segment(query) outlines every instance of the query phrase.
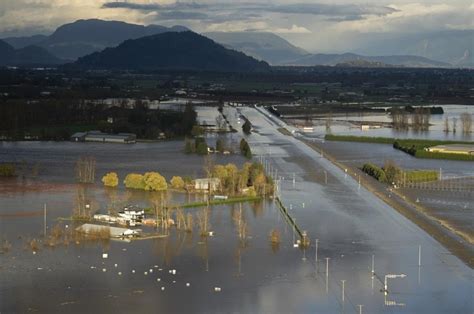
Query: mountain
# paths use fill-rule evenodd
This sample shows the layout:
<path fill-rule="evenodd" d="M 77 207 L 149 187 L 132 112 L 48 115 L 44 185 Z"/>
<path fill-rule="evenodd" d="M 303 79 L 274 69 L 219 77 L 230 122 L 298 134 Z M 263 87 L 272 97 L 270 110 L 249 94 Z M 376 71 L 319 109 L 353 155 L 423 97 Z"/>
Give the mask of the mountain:
<path fill-rule="evenodd" d="M 233 72 L 244 72 L 265 71 L 269 70 L 269 65 L 262 61 L 258 61 L 240 52 L 228 49 L 203 36 L 190 31 L 184 32 L 169 32 L 126 41 L 114 48 L 109 48 L 78 59 L 74 65 L 87 68 L 149 70 L 164 69 Z"/>
<path fill-rule="evenodd" d="M 379 63 L 394 66 L 417 67 L 450 67 L 451 65 L 447 63 L 431 60 L 430 59 L 418 56 L 403 55 L 383 56 L 366 56 L 350 53 L 346 53 L 344 54 L 312 54 L 286 63 L 286 65 L 305 66 L 310 66 L 323 65 L 332 66 L 343 63 L 350 63 L 359 60 L 371 63 Z"/>
<path fill-rule="evenodd" d="M 103 49 L 116 46 L 126 40 L 167 32 L 178 32 L 190 30 L 183 26 L 166 27 L 157 25 L 144 26 L 117 21 L 108 21 L 96 19 L 91 19 L 87 20 L 80 20 L 60 26 L 54 33 L 49 36 L 39 36 L 8 38 L 5 40 L 15 47 L 20 48 L 33 44 L 44 48 L 61 59 L 74 60 L 78 58 Z"/>
<path fill-rule="evenodd" d="M 269 32 L 211 32 L 202 34 L 227 47 L 242 52 L 257 59 L 265 61 L 273 65 L 283 64 L 282 63 L 300 58 L 309 54 L 306 51 L 293 45 L 281 37 Z"/>
<path fill-rule="evenodd" d="M 20 37 L 10 37 L 2 39 L 4 41 L 16 49 L 18 49 L 26 47 L 32 45 L 38 45 L 48 37 L 45 35 L 32 35 L 34 36 Z"/>
<path fill-rule="evenodd" d="M 387 35 L 381 36 L 374 35 L 367 39 L 360 41 L 361 45 L 354 50 L 358 53 L 373 55 L 384 55 L 388 54 L 405 55 L 415 55 L 452 64 L 453 66 L 466 67 L 474 67 L 473 48 L 474 50 L 474 30 L 453 30 L 438 32 L 408 35 L 398 35 L 387 38 Z"/>
<path fill-rule="evenodd" d="M 4 41 L 0 40 L 0 66 L 23 66 L 40 65 L 44 66 L 48 65 L 57 65 L 65 62 L 64 61 L 54 56 L 44 49 L 40 47 L 34 46 L 29 46 L 19 49 L 15 49 L 10 45 Z"/>

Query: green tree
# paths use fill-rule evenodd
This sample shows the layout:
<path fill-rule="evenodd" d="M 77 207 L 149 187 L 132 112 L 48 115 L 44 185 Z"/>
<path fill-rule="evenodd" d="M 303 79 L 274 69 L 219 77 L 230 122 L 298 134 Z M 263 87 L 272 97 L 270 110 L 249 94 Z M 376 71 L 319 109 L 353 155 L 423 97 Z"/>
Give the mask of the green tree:
<path fill-rule="evenodd" d="M 119 179 L 117 173 L 113 172 L 110 172 L 103 176 L 102 181 L 105 187 L 117 187 L 119 182 Z"/>
<path fill-rule="evenodd" d="M 196 138 L 196 153 L 200 155 L 207 155 L 208 153 L 208 146 L 204 138 Z"/>
<path fill-rule="evenodd" d="M 243 132 L 248 135 L 252 132 L 251 131 L 252 126 L 249 120 L 247 119 L 246 118 L 245 122 L 242 127 Z"/>
<path fill-rule="evenodd" d="M 232 193 L 236 193 L 236 188 L 238 185 L 238 169 L 236 165 L 232 163 L 228 163 L 225 167 L 227 173 L 227 177 L 225 183 L 225 188 Z"/>
<path fill-rule="evenodd" d="M 393 183 L 398 184 L 401 178 L 402 172 L 400 168 L 391 160 L 387 160 L 384 164 L 383 169 L 384 170 L 386 179 L 389 184 Z"/>
<path fill-rule="evenodd" d="M 144 185 L 144 189 L 148 191 L 162 191 L 167 190 L 168 185 L 167 184 L 166 179 L 157 172 L 146 172 L 143 177 Z"/>
<path fill-rule="evenodd" d="M 256 191 L 259 195 L 261 195 L 265 192 L 266 184 L 266 177 L 263 173 L 259 173 L 256 177 L 254 182 L 254 186 Z"/>
<path fill-rule="evenodd" d="M 136 189 L 145 189 L 144 175 L 133 173 L 129 173 L 125 178 L 124 183 L 127 188 Z"/>
<path fill-rule="evenodd" d="M 171 180 L 170 179 L 170 183 L 172 187 L 172 188 L 177 189 L 183 189 L 185 187 L 185 183 L 183 179 L 179 176 L 173 176 Z"/>
<path fill-rule="evenodd" d="M 193 140 L 187 137 L 185 139 L 185 153 L 188 154 L 195 152 L 195 145 Z"/>
<path fill-rule="evenodd" d="M 222 138 L 218 138 L 216 141 L 216 150 L 219 152 L 223 152 L 225 149 L 225 144 L 223 139 Z"/>
<path fill-rule="evenodd" d="M 252 158 L 252 155 L 250 147 L 247 141 L 243 138 L 242 138 L 240 142 L 240 148 L 242 155 L 249 159 Z"/>
<path fill-rule="evenodd" d="M 204 128 L 198 125 L 194 125 L 192 128 L 191 135 L 194 137 L 203 136 L 204 134 Z"/>

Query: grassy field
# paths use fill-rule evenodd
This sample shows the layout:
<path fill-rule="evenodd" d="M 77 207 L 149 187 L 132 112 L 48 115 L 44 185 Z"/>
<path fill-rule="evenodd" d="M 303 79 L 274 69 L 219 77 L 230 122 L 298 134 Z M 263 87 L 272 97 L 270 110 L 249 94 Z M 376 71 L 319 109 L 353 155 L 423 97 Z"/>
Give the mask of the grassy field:
<path fill-rule="evenodd" d="M 223 205 L 248 202 L 253 202 L 262 200 L 262 198 L 257 196 L 253 197 L 254 196 L 246 196 L 244 197 L 237 197 L 231 198 L 224 200 L 211 200 L 209 201 L 209 205 Z M 202 202 L 194 202 L 183 204 L 168 206 L 168 208 L 192 208 L 203 207 L 208 205 L 208 202 L 204 201 L 200 201 Z M 145 213 L 150 214 L 154 212 L 155 211 L 151 208 L 145 208 Z"/>
<path fill-rule="evenodd" d="M 326 140 L 331 141 L 361 142 L 369 143 L 392 144 L 394 148 L 398 149 L 418 158 L 442 159 L 468 161 L 474 161 L 474 156 L 469 155 L 446 153 L 437 153 L 425 151 L 425 148 L 439 145 L 460 144 L 474 144 L 474 142 L 456 141 L 429 140 L 419 139 L 401 139 L 381 137 L 352 136 L 348 135 L 336 135 L 328 134 L 325 137 Z"/>

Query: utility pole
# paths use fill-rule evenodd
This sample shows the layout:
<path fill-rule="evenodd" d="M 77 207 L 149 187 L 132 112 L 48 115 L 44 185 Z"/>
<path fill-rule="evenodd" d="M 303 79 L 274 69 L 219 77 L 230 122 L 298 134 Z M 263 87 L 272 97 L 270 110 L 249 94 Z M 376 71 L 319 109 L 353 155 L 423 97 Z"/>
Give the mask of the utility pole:
<path fill-rule="evenodd" d="M 326 260 L 326 292 L 328 292 L 328 279 L 329 273 L 328 275 L 329 267 L 329 259 L 331 259 L 327 257 L 325 258 Z"/>
<path fill-rule="evenodd" d="M 420 268 L 421 264 L 421 245 L 419 245 L 418 250 L 419 248 L 418 253 L 418 265 Z"/>
<path fill-rule="evenodd" d="M 46 238 L 47 232 L 47 207 L 45 203 L 44 205 L 44 231 L 43 233 L 45 238 Z"/>
<path fill-rule="evenodd" d="M 315 239 L 315 246 L 316 244 L 315 251 L 315 262 L 317 265 L 318 261 L 318 247 L 319 239 Z"/>
<path fill-rule="evenodd" d="M 342 302 L 345 302 L 345 281 L 347 280 L 341 280 L 342 284 Z"/>
<path fill-rule="evenodd" d="M 362 314 L 362 309 L 363 305 L 358 305 L 359 309 L 359 314 Z"/>
<path fill-rule="evenodd" d="M 372 267 L 371 271 L 372 275 L 375 273 L 374 264 L 374 255 L 372 255 Z"/>

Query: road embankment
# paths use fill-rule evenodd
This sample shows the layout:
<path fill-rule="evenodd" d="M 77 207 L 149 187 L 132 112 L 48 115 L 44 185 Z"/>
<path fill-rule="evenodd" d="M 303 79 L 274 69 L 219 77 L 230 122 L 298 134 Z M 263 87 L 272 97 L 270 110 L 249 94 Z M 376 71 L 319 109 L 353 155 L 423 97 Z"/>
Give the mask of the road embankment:
<path fill-rule="evenodd" d="M 470 267 L 474 269 L 474 242 L 472 237 L 461 231 L 447 221 L 442 221 L 431 215 L 424 207 L 409 199 L 399 191 L 395 190 L 388 190 L 386 185 L 379 182 L 372 178 L 367 176 L 361 171 L 353 166 L 347 165 L 339 161 L 327 151 L 318 143 L 299 138 L 303 142 L 311 148 L 321 154 L 344 172 L 347 168 L 347 173 L 356 180 L 360 180 L 361 185 L 418 226 L 430 235 L 461 260 Z"/>

